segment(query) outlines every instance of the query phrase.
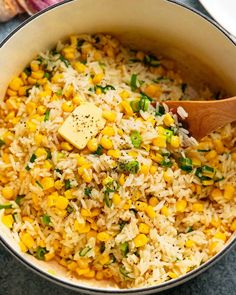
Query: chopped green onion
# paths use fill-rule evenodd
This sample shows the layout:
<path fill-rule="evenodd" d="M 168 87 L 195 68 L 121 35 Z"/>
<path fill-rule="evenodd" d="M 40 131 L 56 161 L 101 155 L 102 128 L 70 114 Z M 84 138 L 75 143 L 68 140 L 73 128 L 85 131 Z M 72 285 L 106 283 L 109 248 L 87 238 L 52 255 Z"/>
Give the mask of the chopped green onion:
<path fill-rule="evenodd" d="M 45 225 L 49 225 L 51 221 L 50 216 L 45 214 L 42 216 L 42 221 Z"/>
<path fill-rule="evenodd" d="M 197 168 L 195 174 L 201 181 L 208 180 L 212 179 L 214 176 L 216 172 L 214 168 L 206 165 L 205 165 L 201 167 L 199 167 Z"/>
<path fill-rule="evenodd" d="M 68 67 L 69 67 L 70 63 L 66 58 L 65 60 L 65 57 L 61 55 L 60 56 L 59 60 L 60 59 L 63 63 L 64 61 L 65 66 Z"/>
<path fill-rule="evenodd" d="M 77 47 L 81 47 L 85 41 L 86 40 L 81 39 L 77 41 Z"/>
<path fill-rule="evenodd" d="M 80 256 L 83 257 L 90 251 L 93 249 L 90 247 L 86 247 L 82 249 L 81 249 L 79 253 Z"/>
<path fill-rule="evenodd" d="M 141 96 L 142 98 L 146 98 L 147 99 L 151 102 L 154 100 L 146 94 L 142 92 L 141 91 Z"/>
<path fill-rule="evenodd" d="M 39 60 L 39 64 L 42 64 L 44 59 L 43 58 L 42 56 L 38 56 L 37 59 L 38 62 Z"/>
<path fill-rule="evenodd" d="M 96 91 L 97 88 L 101 89 L 102 93 L 104 93 L 104 94 L 109 90 L 116 90 L 112 85 L 100 86 L 102 85 L 97 85 L 94 87 L 94 91 Z"/>
<path fill-rule="evenodd" d="M 125 277 L 130 279 L 129 274 L 129 272 L 124 268 L 126 267 L 122 266 L 119 268 L 120 273 Z"/>
<path fill-rule="evenodd" d="M 19 206 L 20 206 L 21 200 L 25 197 L 24 193 L 23 195 L 17 195 L 16 200 L 15 198 L 15 203 Z"/>
<path fill-rule="evenodd" d="M 36 183 L 42 190 L 43 188 L 42 184 L 38 181 L 36 181 Z"/>
<path fill-rule="evenodd" d="M 1 139 L 0 140 L 0 149 L 4 144 L 5 146 L 5 142 Z"/>
<path fill-rule="evenodd" d="M 12 208 L 12 204 L 0 204 L 0 210 L 3 209 L 11 209 Z"/>
<path fill-rule="evenodd" d="M 63 171 L 57 168 L 54 170 L 61 175 L 62 175 Z"/>
<path fill-rule="evenodd" d="M 27 67 L 24 69 L 24 73 L 28 76 L 30 76 L 32 71 L 31 68 L 32 67 Z"/>
<path fill-rule="evenodd" d="M 139 148 L 140 147 L 142 142 L 142 138 L 139 132 L 137 131 L 132 131 L 131 136 L 130 135 L 131 141 L 132 143 L 135 148 Z"/>
<path fill-rule="evenodd" d="M 111 192 L 116 192 L 119 188 L 120 186 L 117 181 L 113 180 L 110 181 L 105 185 L 106 189 L 106 191 L 110 193 Z"/>
<path fill-rule="evenodd" d="M 105 242 L 101 242 L 99 249 L 101 254 L 105 251 Z"/>
<path fill-rule="evenodd" d="M 161 116 L 165 114 L 165 109 L 163 105 L 159 104 L 157 108 L 156 109 L 155 115 L 157 116 Z"/>
<path fill-rule="evenodd" d="M 160 82 L 165 83 L 170 82 L 170 79 L 166 77 L 161 77 L 163 76 L 159 77 L 153 80 L 153 82 L 158 83 L 162 83 Z"/>
<path fill-rule="evenodd" d="M 112 252 L 111 254 L 109 254 L 111 261 L 110 263 L 115 263 L 116 262 L 116 258 Z"/>
<path fill-rule="evenodd" d="M 51 77 L 51 74 L 47 72 L 45 72 L 44 77 L 48 79 L 48 81 Z"/>
<path fill-rule="evenodd" d="M 132 161 L 124 163 L 120 163 L 119 168 L 120 171 L 123 172 L 134 174 L 136 174 L 138 172 L 139 168 L 139 162 L 135 160 Z"/>
<path fill-rule="evenodd" d="M 48 148 L 47 151 L 47 155 L 46 160 L 52 159 L 52 155 L 50 150 Z"/>
<path fill-rule="evenodd" d="M 128 242 L 125 242 L 120 244 L 120 248 L 121 252 L 124 257 L 127 257 L 127 255 L 129 252 L 129 246 Z"/>
<path fill-rule="evenodd" d="M 34 154 L 33 153 L 30 159 L 30 163 L 34 163 L 37 158 L 38 157 Z"/>
<path fill-rule="evenodd" d="M 139 87 L 138 83 L 139 84 L 137 77 L 137 74 L 132 74 L 130 82 L 131 90 L 134 91 Z"/>
<path fill-rule="evenodd" d="M 188 233 L 193 231 L 193 227 L 191 225 L 189 228 L 188 226 L 187 233 Z"/>
<path fill-rule="evenodd" d="M 28 164 L 25 168 L 28 172 L 31 168 L 30 168 Z"/>
<path fill-rule="evenodd" d="M 131 101 L 130 103 L 131 109 L 132 107 L 133 112 L 139 112 L 140 111 L 139 102 L 140 101 Z"/>
<path fill-rule="evenodd" d="M 171 140 L 172 135 L 173 137 L 174 132 L 172 130 L 166 129 L 165 128 L 164 134 L 166 135 L 167 139 L 166 139 L 169 144 Z"/>
<path fill-rule="evenodd" d="M 144 64 L 148 66 L 156 67 L 160 66 L 160 61 L 156 58 L 157 57 L 151 54 L 147 55 L 145 55 L 144 60 Z"/>
<path fill-rule="evenodd" d="M 193 166 L 192 161 L 190 158 L 182 158 L 184 157 L 180 158 L 180 167 L 183 171 L 190 172 L 193 170 Z"/>
<path fill-rule="evenodd" d="M 50 109 L 47 109 L 44 116 L 44 122 L 48 121 L 49 119 L 50 113 Z"/>
<path fill-rule="evenodd" d="M 45 254 L 49 252 L 45 249 L 47 248 L 39 247 L 36 249 L 35 257 L 39 260 L 44 260 L 45 258 Z"/>
<path fill-rule="evenodd" d="M 149 99 L 144 97 L 141 97 L 141 98 L 139 102 L 139 109 L 145 111 L 147 111 L 149 106 Z"/>
<path fill-rule="evenodd" d="M 91 187 L 86 187 L 84 190 L 84 194 L 88 197 L 92 196 L 91 195 L 92 189 Z"/>
<path fill-rule="evenodd" d="M 168 168 L 172 166 L 172 163 L 170 159 L 169 158 L 165 158 L 160 162 L 162 163 L 160 163 L 162 167 L 167 167 Z"/>
<path fill-rule="evenodd" d="M 69 179 L 66 179 L 64 183 L 65 183 L 65 190 L 69 190 L 71 188 L 71 184 Z"/>
<path fill-rule="evenodd" d="M 209 152 L 211 150 L 209 149 L 199 149 L 196 151 L 201 152 Z"/>
<path fill-rule="evenodd" d="M 103 147 L 99 144 L 97 150 L 93 153 L 96 155 L 100 155 L 98 156 L 102 155 L 103 151 Z"/>
<path fill-rule="evenodd" d="M 109 197 L 110 192 L 106 190 L 104 193 L 104 202 L 108 208 L 111 208 L 112 204 L 112 202 L 110 198 Z"/>
<path fill-rule="evenodd" d="M 74 208 L 70 205 L 69 204 L 66 208 L 67 213 L 70 214 L 74 211 Z"/>
<path fill-rule="evenodd" d="M 128 222 L 123 220 L 122 219 L 119 223 L 120 229 L 121 232 L 124 227 Z"/>

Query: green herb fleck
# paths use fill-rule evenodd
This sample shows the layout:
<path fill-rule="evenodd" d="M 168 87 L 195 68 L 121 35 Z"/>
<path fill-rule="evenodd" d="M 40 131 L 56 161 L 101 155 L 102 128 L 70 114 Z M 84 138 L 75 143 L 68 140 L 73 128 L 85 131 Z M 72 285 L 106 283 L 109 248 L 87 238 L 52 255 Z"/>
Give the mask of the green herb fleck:
<path fill-rule="evenodd" d="M 139 132 L 137 131 L 132 131 L 131 136 L 130 135 L 131 141 L 132 143 L 135 148 L 140 148 L 142 142 L 142 138 Z"/>
<path fill-rule="evenodd" d="M 84 247 L 86 248 L 81 249 L 79 253 L 80 256 L 83 257 L 93 248 L 89 247 Z"/>
<path fill-rule="evenodd" d="M 38 157 L 34 154 L 33 153 L 30 159 L 30 163 L 34 163 L 37 158 Z"/>
<path fill-rule="evenodd" d="M 45 225 L 49 225 L 51 221 L 51 219 L 49 215 L 45 214 L 42 216 L 42 221 Z"/>
<path fill-rule="evenodd" d="M 97 149 L 94 153 L 94 154 L 99 156 L 102 155 L 103 151 L 103 147 L 99 144 Z"/>
<path fill-rule="evenodd" d="M 157 116 L 161 116 L 165 114 L 165 109 L 163 105 L 159 104 L 156 109 L 155 115 Z"/>
<path fill-rule="evenodd" d="M 148 66 L 156 67 L 160 66 L 160 61 L 156 58 L 157 57 L 151 54 L 147 55 L 145 55 L 144 60 L 144 64 Z"/>
<path fill-rule="evenodd" d="M 16 200 L 15 198 L 15 203 L 19 206 L 20 206 L 21 200 L 26 196 L 23 194 L 21 195 L 17 195 Z"/>
<path fill-rule="evenodd" d="M 50 113 L 50 109 L 47 109 L 44 116 L 44 122 L 48 121 L 49 119 Z"/>
<path fill-rule="evenodd" d="M 104 202 L 108 208 L 111 208 L 112 204 L 112 202 L 110 198 L 109 197 L 110 192 L 106 190 L 104 193 L 104 200 L 103 198 Z"/>
<path fill-rule="evenodd" d="M 189 233 L 193 231 L 193 227 L 191 225 L 189 228 L 188 226 L 187 233 Z"/>
<path fill-rule="evenodd" d="M 0 204 L 0 210 L 3 209 L 11 209 L 12 208 L 12 204 Z"/>
<path fill-rule="evenodd" d="M 42 184 L 38 181 L 36 181 L 36 183 L 42 190 L 43 188 Z"/>
<path fill-rule="evenodd" d="M 65 190 L 69 190 L 71 188 L 71 184 L 69 179 L 66 179 L 64 183 L 65 183 Z"/>
<path fill-rule="evenodd" d="M 0 149 L 4 144 L 5 146 L 5 142 L 1 139 L 0 140 Z"/>
<path fill-rule="evenodd" d="M 84 194 L 88 197 L 92 196 L 91 195 L 92 189 L 91 187 L 86 187 L 84 190 Z"/>
<path fill-rule="evenodd" d="M 122 231 L 124 227 L 128 222 L 123 220 L 122 219 L 119 223 L 120 229 L 120 231 Z"/>
<path fill-rule="evenodd" d="M 74 211 L 74 208 L 70 205 L 69 204 L 66 208 L 67 213 L 70 214 Z"/>
<path fill-rule="evenodd" d="M 35 256 L 38 260 L 44 260 L 45 258 L 45 254 L 49 252 L 45 249 L 47 248 L 39 247 L 36 249 Z"/>
<path fill-rule="evenodd" d="M 128 242 L 125 242 L 120 244 L 120 248 L 121 252 L 124 257 L 127 257 L 127 255 L 129 252 L 129 246 Z"/>
<path fill-rule="evenodd" d="M 105 242 L 101 242 L 99 249 L 100 253 L 102 254 L 105 250 Z"/>
<path fill-rule="evenodd" d="M 139 162 L 135 160 L 133 160 L 133 161 L 121 163 L 120 162 L 119 167 L 118 169 L 122 172 L 130 173 L 132 174 L 136 174 L 138 172 L 139 168 Z"/>
<path fill-rule="evenodd" d="M 52 159 L 52 155 L 50 150 L 49 149 L 45 150 L 47 151 L 47 155 L 46 160 Z"/>

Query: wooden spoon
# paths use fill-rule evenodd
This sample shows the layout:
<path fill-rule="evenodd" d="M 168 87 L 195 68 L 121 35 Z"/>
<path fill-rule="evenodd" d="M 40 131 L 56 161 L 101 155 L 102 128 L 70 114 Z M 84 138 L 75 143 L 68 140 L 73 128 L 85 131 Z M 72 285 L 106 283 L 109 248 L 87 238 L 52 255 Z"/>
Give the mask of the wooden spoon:
<path fill-rule="evenodd" d="M 223 126 L 236 120 L 236 96 L 231 98 L 219 100 L 205 101 L 166 101 L 165 104 L 167 104 L 169 108 L 172 112 L 176 112 L 179 106 L 183 107 L 186 112 L 188 113 L 188 117 L 183 121 L 187 123 L 187 128 L 192 136 L 198 140 L 199 140 L 214 131 Z"/>

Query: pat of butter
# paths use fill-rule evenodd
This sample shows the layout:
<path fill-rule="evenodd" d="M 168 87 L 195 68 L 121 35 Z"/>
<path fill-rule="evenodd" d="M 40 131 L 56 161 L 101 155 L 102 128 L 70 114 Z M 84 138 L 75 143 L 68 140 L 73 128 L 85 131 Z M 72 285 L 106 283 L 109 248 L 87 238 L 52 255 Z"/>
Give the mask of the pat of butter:
<path fill-rule="evenodd" d="M 81 149 L 85 148 L 89 140 L 93 137 L 97 135 L 100 130 L 104 128 L 105 124 L 105 120 L 102 116 L 102 110 L 97 107 L 91 103 L 84 103 L 76 108 L 71 114 L 65 121 L 62 126 L 58 129 L 60 135 L 66 140 L 76 147 L 76 148 Z"/>

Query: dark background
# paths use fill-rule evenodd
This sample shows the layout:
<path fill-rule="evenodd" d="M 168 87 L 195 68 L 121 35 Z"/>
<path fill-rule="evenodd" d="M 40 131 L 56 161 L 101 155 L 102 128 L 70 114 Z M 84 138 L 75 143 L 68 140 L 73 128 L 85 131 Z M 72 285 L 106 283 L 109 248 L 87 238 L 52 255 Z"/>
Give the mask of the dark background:
<path fill-rule="evenodd" d="M 75 295 L 80 293 L 71 291 L 56 285 L 37 275 L 28 269 L 6 251 L 0 243 L 0 295 Z M 183 285 L 159 294 L 163 295 L 236 295 L 236 246 L 217 263 L 207 271 Z M 19 24 L 28 17 L 25 14 L 5 24 L 0 24 L 0 41 L 6 36 Z M 206 14 L 207 13 L 197 0 L 178 0 L 181 2 L 201 11 Z"/>

